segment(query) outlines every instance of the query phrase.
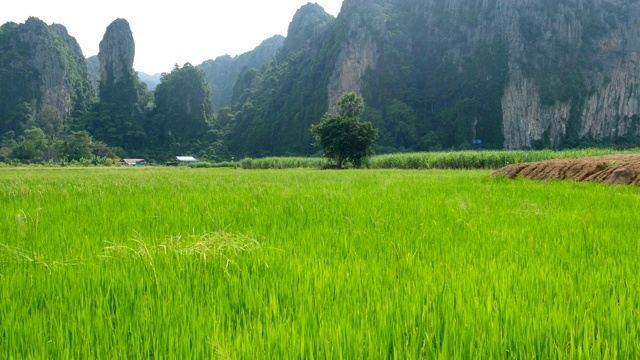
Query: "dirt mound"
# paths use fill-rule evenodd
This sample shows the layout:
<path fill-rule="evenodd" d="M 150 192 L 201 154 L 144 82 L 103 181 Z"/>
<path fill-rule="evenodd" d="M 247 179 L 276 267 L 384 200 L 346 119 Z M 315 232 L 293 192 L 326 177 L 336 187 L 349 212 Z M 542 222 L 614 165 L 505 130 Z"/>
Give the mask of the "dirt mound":
<path fill-rule="evenodd" d="M 612 184 L 640 185 L 640 155 L 607 155 L 609 156 L 582 158 L 560 159 L 510 165 L 494 172 L 489 176 L 506 176 L 510 178 L 515 178 L 520 176 L 535 180 L 562 180 L 591 181 Z"/>

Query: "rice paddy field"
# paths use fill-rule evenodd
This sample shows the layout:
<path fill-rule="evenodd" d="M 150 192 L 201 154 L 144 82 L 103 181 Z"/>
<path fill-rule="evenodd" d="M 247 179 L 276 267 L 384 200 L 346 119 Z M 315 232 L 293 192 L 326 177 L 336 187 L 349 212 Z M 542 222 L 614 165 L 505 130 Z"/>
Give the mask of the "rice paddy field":
<path fill-rule="evenodd" d="M 77 358 L 379 359 L 502 359 L 597 359 L 636 358 L 640 356 L 640 188 L 569 182 L 537 182 L 488 177 L 488 170 L 348 170 L 344 171 L 159 168 L 19 169 L 0 169 L 0 359 Z"/>

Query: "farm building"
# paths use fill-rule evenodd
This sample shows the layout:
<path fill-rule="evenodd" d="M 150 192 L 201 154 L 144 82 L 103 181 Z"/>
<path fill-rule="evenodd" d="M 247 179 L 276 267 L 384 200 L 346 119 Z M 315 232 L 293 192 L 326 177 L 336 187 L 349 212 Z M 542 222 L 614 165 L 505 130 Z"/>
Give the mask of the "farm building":
<path fill-rule="evenodd" d="M 146 160 L 144 159 L 122 159 L 119 163 L 120 165 L 129 166 L 142 166 L 147 164 Z"/>
<path fill-rule="evenodd" d="M 198 162 L 196 161 L 198 160 L 191 156 L 178 156 L 176 157 L 177 161 L 182 162 L 188 162 L 186 163 L 194 162 Z"/>

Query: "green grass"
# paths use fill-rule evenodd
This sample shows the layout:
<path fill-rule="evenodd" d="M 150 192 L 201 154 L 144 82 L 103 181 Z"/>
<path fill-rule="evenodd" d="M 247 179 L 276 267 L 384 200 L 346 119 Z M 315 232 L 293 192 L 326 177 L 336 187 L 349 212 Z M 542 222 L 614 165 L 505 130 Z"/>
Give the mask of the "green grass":
<path fill-rule="evenodd" d="M 640 297 L 639 289 L 640 241 L 637 218 L 640 208 L 640 188 L 566 182 L 536 182 L 487 177 L 490 171 L 317 171 L 313 170 L 245 171 L 238 169 L 96 168 L 92 169 L 2 169 L 0 177 L 0 358 L 305 358 L 633 358 L 640 355 Z"/>

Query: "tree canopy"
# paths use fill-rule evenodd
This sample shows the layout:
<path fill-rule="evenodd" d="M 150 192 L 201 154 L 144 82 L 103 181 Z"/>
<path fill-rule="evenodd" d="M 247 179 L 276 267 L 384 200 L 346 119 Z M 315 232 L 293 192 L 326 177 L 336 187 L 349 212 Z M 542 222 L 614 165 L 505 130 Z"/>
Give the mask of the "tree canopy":
<path fill-rule="evenodd" d="M 343 95 L 338 103 L 339 111 L 339 115 L 327 113 L 323 116 L 319 124 L 312 125 L 311 131 L 319 146 L 323 147 L 323 155 L 327 158 L 336 161 L 336 166 L 339 170 L 345 162 L 350 162 L 356 167 L 361 167 L 363 159 L 373 154 L 373 144 L 378 135 L 378 130 L 374 128 L 370 122 L 360 122 L 360 116 L 364 109 L 364 100 L 354 92 L 350 92 Z"/>
<path fill-rule="evenodd" d="M 181 68 L 176 65 L 171 73 L 162 75 L 161 82 L 155 89 L 155 108 L 150 115 L 148 127 L 155 145 L 165 149 L 172 149 L 176 151 L 196 151 L 201 150 L 198 143 L 202 141 L 215 120 L 215 115 L 211 91 L 205 79 L 203 71 L 188 63 Z"/>

